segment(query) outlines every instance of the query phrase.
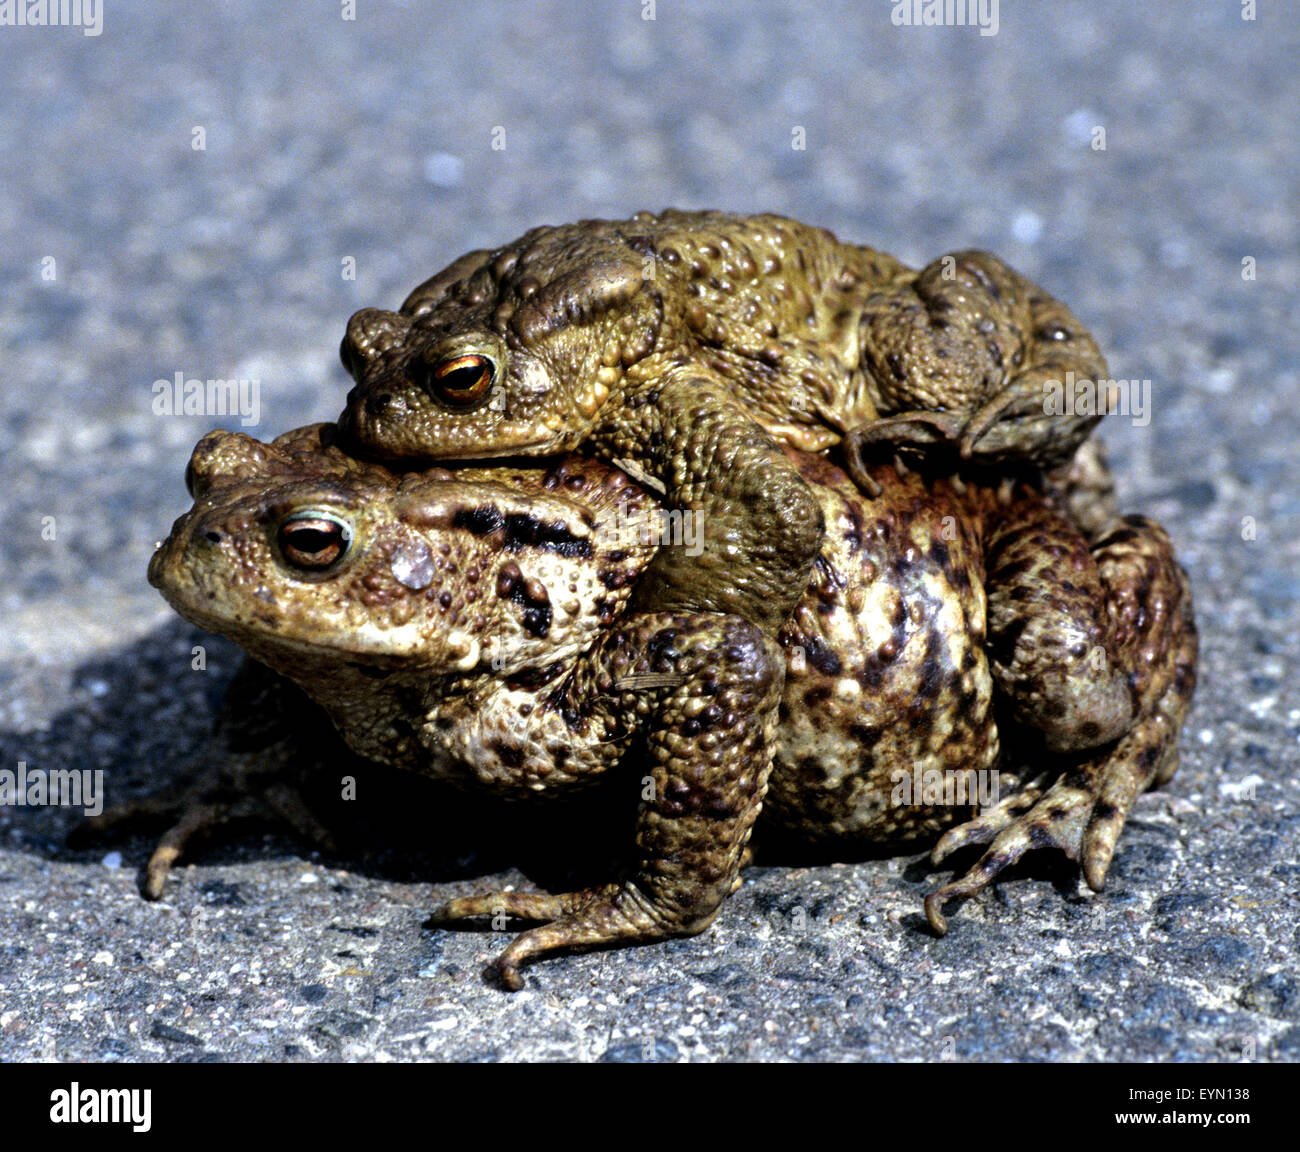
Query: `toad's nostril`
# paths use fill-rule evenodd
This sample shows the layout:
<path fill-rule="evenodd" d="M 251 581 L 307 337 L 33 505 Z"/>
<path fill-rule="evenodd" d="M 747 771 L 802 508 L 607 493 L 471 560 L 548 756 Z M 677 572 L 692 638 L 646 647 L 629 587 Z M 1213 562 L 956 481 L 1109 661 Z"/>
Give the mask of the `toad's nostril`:
<path fill-rule="evenodd" d="M 215 544 L 221 543 L 223 539 L 221 533 L 211 530 L 209 530 L 203 534 L 207 540 Z"/>
<path fill-rule="evenodd" d="M 391 394 L 384 392 L 370 394 L 366 400 L 366 409 L 368 414 L 375 416 L 382 415 L 391 406 L 393 399 Z"/>

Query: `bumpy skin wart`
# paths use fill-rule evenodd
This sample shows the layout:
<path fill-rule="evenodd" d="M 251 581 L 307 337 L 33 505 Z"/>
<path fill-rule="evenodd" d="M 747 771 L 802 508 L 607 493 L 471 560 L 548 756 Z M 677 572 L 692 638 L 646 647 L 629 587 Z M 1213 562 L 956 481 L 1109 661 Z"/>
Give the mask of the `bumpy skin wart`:
<path fill-rule="evenodd" d="M 382 458 L 449 460 L 557 453 L 584 445 L 662 486 L 670 506 L 700 513 L 708 548 L 699 565 L 665 552 L 646 576 L 638 599 L 646 608 L 736 611 L 772 633 L 801 595 L 822 534 L 817 502 L 785 457 L 764 443 L 768 437 L 811 452 L 848 440 L 847 466 L 866 484 L 860 450 L 883 441 L 898 449 L 951 441 L 980 462 L 1060 466 L 1084 439 L 1098 417 L 1045 414 L 1044 383 L 1072 371 L 1081 379 L 1105 376 L 1105 361 L 1070 311 L 988 253 L 964 252 L 941 258 L 918 272 L 873 249 L 840 243 L 831 233 L 776 216 L 670 211 L 536 229 L 497 250 L 471 252 L 413 291 L 398 312 L 364 308 L 350 320 L 341 355 L 356 384 L 340 423 L 365 450 Z M 773 549 L 772 524 L 781 524 L 781 548 Z"/>
<path fill-rule="evenodd" d="M 653 540 L 611 530 L 661 506 L 617 469 L 574 457 L 545 470 L 475 469 L 396 475 L 341 455 L 321 425 L 264 445 L 238 434 L 212 433 L 196 449 L 189 474 L 196 502 L 152 560 L 149 578 L 187 619 L 229 636 L 320 704 L 355 754 L 513 800 L 580 787 L 612 775 L 641 796 L 634 863 L 624 879 L 573 894 L 495 893 L 451 901 L 437 915 L 446 921 L 499 910 L 545 923 L 519 936 L 498 961 L 504 982 L 518 988 L 522 963 L 563 949 L 652 941 L 701 931 L 738 883 L 754 824 L 832 847 L 936 842 L 936 858 L 965 843 L 991 843 L 984 860 L 926 901 L 932 925 L 942 931 L 941 901 L 975 893 L 1030 846 L 1051 845 L 1080 860 L 1090 884 L 1101 884 L 1124 819 L 1139 792 L 1173 773 L 1180 724 L 1194 685 L 1196 640 L 1186 581 L 1160 528 L 1138 517 L 1114 522 L 1087 547 L 1054 499 L 1023 485 L 1008 491 L 879 466 L 871 473 L 881 496 L 867 500 L 829 460 L 792 451 L 788 458 L 816 497 L 827 528 L 811 580 L 776 642 L 734 614 L 628 611 L 658 549 Z M 150 866 L 153 893 L 188 837 L 221 816 L 209 789 Z M 976 815 L 974 773 L 1000 771 L 1002 799 Z M 937 781 L 940 793 L 899 795 L 900 781 Z M 943 790 L 966 784 L 956 804 Z"/>

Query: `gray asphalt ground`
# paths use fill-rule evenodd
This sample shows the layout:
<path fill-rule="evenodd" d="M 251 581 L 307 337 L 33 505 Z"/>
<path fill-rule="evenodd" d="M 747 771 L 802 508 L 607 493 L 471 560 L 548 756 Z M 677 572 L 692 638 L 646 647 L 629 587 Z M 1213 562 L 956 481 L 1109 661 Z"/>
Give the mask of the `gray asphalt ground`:
<path fill-rule="evenodd" d="M 0 757 L 0 767 L 103 769 L 110 800 L 142 795 L 172 777 L 203 736 L 238 654 L 174 618 L 143 578 L 153 544 L 188 503 L 181 477 L 192 443 L 221 418 L 154 415 L 152 382 L 184 375 L 260 380 L 260 437 L 338 414 L 346 388 L 336 351 L 346 318 L 360 305 L 397 306 L 407 290 L 468 248 L 508 240 L 535 224 L 672 206 L 781 211 L 919 263 L 970 246 L 993 249 L 1068 302 L 1098 336 L 1116 377 L 1151 381 L 1151 421 L 1103 420 L 1125 507 L 1166 524 L 1194 583 L 1202 635 L 1201 683 L 1173 785 L 1139 801 L 1102 897 L 1090 896 L 1070 869 L 1035 861 L 958 912 L 942 941 L 924 931 L 919 901 L 940 880 L 913 857 L 753 870 L 712 929 L 693 941 L 557 960 L 532 969 L 526 992 L 507 996 L 482 974 L 502 935 L 431 929 L 426 913 L 449 894 L 547 881 L 546 848 L 516 860 L 508 824 L 466 846 L 446 827 L 412 855 L 390 845 L 322 859 L 288 836 L 255 832 L 180 869 L 161 904 L 144 903 L 134 886 L 149 840 L 75 853 L 62 845 L 75 811 L 0 807 L 0 1060 L 777 1060 L 1288 1061 L 1300 1056 L 1297 905 L 1300 882 L 1300 514 L 1296 204 L 1300 5 L 1262 0 L 1252 22 L 1238 2 L 1002 2 L 997 29 L 895 27 L 888 3 L 658 3 L 652 21 L 641 3 L 360 3 L 353 22 L 333 3 L 232 3 L 108 3 L 97 37 L 75 28 L 0 28 Z M 189 670 L 195 643 L 209 645 L 207 672 Z"/>

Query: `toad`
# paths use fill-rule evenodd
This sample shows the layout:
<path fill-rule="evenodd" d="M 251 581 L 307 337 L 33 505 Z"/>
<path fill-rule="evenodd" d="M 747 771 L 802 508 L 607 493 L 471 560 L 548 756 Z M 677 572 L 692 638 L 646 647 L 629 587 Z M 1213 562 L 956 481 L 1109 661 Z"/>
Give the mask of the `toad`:
<path fill-rule="evenodd" d="M 196 446 L 187 478 L 195 501 L 151 559 L 149 579 L 187 620 L 232 638 L 257 662 L 299 685 L 328 714 L 339 739 L 362 757 L 518 802 L 608 781 L 639 800 L 627 875 L 577 892 L 503 891 L 450 900 L 435 915 L 443 923 L 497 913 L 537 923 L 506 947 L 496 966 L 507 987 L 520 988 L 522 964 L 563 950 L 653 942 L 703 931 L 741 880 L 755 825 L 835 851 L 924 843 L 936 863 L 961 846 L 988 846 L 972 868 L 925 899 L 930 925 L 942 933 L 946 900 L 974 895 L 1030 848 L 1053 848 L 1080 862 L 1088 885 L 1101 889 L 1125 818 L 1140 793 L 1174 775 L 1180 726 L 1194 686 L 1197 642 L 1188 585 L 1162 528 L 1144 517 L 1112 518 L 1088 540 L 1063 511 L 1065 496 L 1021 482 L 992 485 L 878 462 L 867 466 L 880 494 L 870 500 L 827 458 L 787 448 L 786 457 L 813 494 L 828 530 L 803 594 L 775 640 L 734 613 L 629 610 L 637 587 L 665 547 L 660 498 L 605 462 L 569 456 L 538 468 L 490 467 L 396 473 L 341 453 L 330 425 L 313 425 L 265 445 L 243 434 L 212 432 Z M 193 838 L 229 815 L 211 787 L 197 804 L 192 795 L 147 867 L 146 895 L 160 895 L 170 866 Z M 285 746 L 240 742 L 239 731 L 265 719 L 245 698 L 232 705 L 218 755 L 235 759 L 242 779 L 255 779 L 258 756 L 274 766 Z M 132 819 L 129 807 L 90 822 L 100 832 Z M 286 811 L 279 787 L 257 784 L 267 805 Z"/>
<path fill-rule="evenodd" d="M 780 444 L 816 452 L 844 442 L 846 466 L 869 492 L 874 482 L 859 462 L 859 447 L 885 441 L 903 450 L 956 444 L 964 457 L 992 465 L 1064 465 L 1099 416 L 1054 413 L 1045 398 L 1050 380 L 1104 378 L 1107 368 L 1094 342 L 1068 309 L 988 252 L 953 252 L 916 271 L 880 251 L 839 242 L 830 232 L 778 216 L 668 211 L 536 229 L 497 249 L 469 252 L 414 290 L 396 312 L 367 307 L 351 317 L 340 351 L 355 384 L 340 423 L 360 450 L 381 459 L 444 461 L 553 454 L 583 446 L 661 491 L 669 506 L 698 515 L 704 538 L 698 554 L 663 548 L 637 584 L 634 608 L 737 613 L 773 635 L 803 593 L 822 540 L 821 503 Z"/>

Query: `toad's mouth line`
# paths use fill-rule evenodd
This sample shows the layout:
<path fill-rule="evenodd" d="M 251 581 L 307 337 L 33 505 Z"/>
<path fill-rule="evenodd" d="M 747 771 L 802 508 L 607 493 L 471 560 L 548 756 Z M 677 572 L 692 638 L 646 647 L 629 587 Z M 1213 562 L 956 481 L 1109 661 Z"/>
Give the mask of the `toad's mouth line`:
<path fill-rule="evenodd" d="M 418 472 L 434 467 L 441 467 L 453 470 L 459 467 L 483 467 L 494 466 L 536 469 L 542 460 L 557 460 L 562 456 L 572 454 L 556 444 L 552 438 L 533 439 L 505 446 L 495 446 L 478 456 L 469 448 L 463 449 L 464 455 L 434 457 L 422 454 L 408 455 L 391 455 L 379 445 L 352 438 L 348 445 L 349 453 L 367 461 L 380 463 L 394 473 Z"/>
<path fill-rule="evenodd" d="M 303 659 L 347 663 L 395 671 L 418 665 L 425 669 L 450 673 L 477 665 L 481 645 L 470 634 L 451 632 L 434 645 L 420 628 L 362 629 L 335 621 L 322 620 L 318 627 L 320 639 L 284 632 L 272 610 L 263 615 L 246 607 L 229 610 L 212 608 L 207 588 L 192 585 L 184 587 L 160 586 L 159 591 L 177 613 L 192 624 L 225 637 L 268 665 L 284 667 L 286 663 Z M 353 645 L 339 643 L 344 636 L 354 639 Z"/>

